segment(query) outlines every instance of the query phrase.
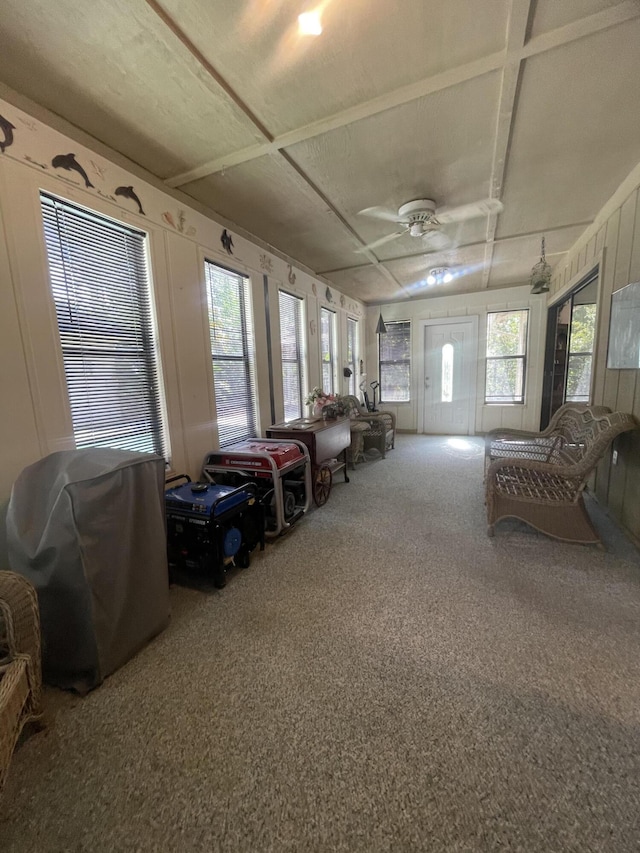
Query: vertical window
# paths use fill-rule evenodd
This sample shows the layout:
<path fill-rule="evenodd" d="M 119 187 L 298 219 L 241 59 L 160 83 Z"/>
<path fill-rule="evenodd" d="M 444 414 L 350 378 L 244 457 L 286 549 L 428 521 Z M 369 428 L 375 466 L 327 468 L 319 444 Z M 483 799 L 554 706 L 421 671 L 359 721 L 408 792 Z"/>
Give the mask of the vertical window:
<path fill-rule="evenodd" d="M 351 372 L 348 386 L 349 390 L 348 393 L 357 396 L 357 383 L 358 375 L 357 371 L 358 335 L 358 323 L 355 319 L 347 318 L 347 362 Z"/>
<path fill-rule="evenodd" d="M 487 315 L 486 385 L 485 403 L 524 403 L 524 387 L 528 317 L 528 309 L 514 311 L 492 312 Z"/>
<path fill-rule="evenodd" d="M 303 316 L 303 300 L 286 292 L 279 291 L 279 303 L 284 404 L 284 416 L 287 421 L 301 417 L 303 413 L 304 357 Z"/>
<path fill-rule="evenodd" d="M 163 424 L 159 368 L 146 253 L 146 236 L 139 231 L 42 193 L 40 197 L 50 278 L 58 325 L 76 447 L 81 448 L 95 446 L 168 455 Z"/>
<path fill-rule="evenodd" d="M 570 328 L 567 373 L 565 401 L 570 402 L 581 402 L 590 403 L 591 381 L 592 359 L 595 335 L 596 313 L 596 304 L 573 304 Z"/>
<path fill-rule="evenodd" d="M 405 321 L 386 323 L 386 333 L 379 335 L 380 400 L 387 402 L 405 402 L 410 400 L 410 321 Z"/>
<path fill-rule="evenodd" d="M 442 349 L 442 365 L 441 388 L 441 402 L 452 402 L 453 398 L 453 378 L 454 356 L 454 346 L 450 343 L 446 343 Z"/>
<path fill-rule="evenodd" d="M 219 441 L 221 447 L 249 438 L 255 437 L 257 432 L 257 411 L 255 391 L 254 342 L 252 319 L 249 302 L 249 280 L 238 273 L 219 267 L 209 261 L 205 261 L 205 271 L 211 348 Z"/>
<path fill-rule="evenodd" d="M 321 308 L 321 351 L 322 373 L 322 389 L 328 394 L 333 394 L 336 392 L 335 385 L 335 364 L 336 360 L 335 343 L 335 313 L 325 308 Z"/>

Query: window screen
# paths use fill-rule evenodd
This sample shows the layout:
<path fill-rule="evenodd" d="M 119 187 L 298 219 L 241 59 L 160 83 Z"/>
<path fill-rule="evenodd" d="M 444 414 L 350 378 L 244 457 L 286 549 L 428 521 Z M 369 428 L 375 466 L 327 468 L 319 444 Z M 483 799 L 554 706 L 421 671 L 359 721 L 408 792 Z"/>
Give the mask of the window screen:
<path fill-rule="evenodd" d="M 283 291 L 279 291 L 279 301 L 284 405 L 284 416 L 287 421 L 301 417 L 303 413 L 304 355 L 303 320 L 303 300 Z"/>
<path fill-rule="evenodd" d="M 386 333 L 379 336 L 380 400 L 388 402 L 405 402 L 410 400 L 410 322 L 406 321 L 386 322 Z"/>
<path fill-rule="evenodd" d="M 95 446 L 156 453 L 166 457 L 166 443 L 163 425 L 159 373 L 146 253 L 146 238 L 144 234 L 92 212 L 79 208 L 43 193 L 40 197 L 50 277 L 60 337 L 76 446 L 80 448 Z"/>
<path fill-rule="evenodd" d="M 210 336 L 219 441 L 221 447 L 249 438 L 255 437 L 257 433 L 253 328 L 249 300 L 249 280 L 237 273 L 217 266 L 209 261 L 205 261 L 205 268 Z"/>

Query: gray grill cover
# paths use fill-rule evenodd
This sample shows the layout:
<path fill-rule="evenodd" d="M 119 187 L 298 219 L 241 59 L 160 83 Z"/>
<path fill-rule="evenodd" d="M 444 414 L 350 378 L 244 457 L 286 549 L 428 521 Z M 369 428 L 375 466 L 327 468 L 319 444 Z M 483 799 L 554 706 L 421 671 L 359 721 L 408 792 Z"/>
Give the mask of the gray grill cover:
<path fill-rule="evenodd" d="M 53 453 L 23 470 L 13 487 L 7 514 L 8 557 L 13 570 L 28 578 L 37 589 L 41 614 L 44 677 L 50 683 L 83 693 L 93 688 L 136 653 L 149 640 L 165 628 L 169 618 L 169 603 L 164 496 L 164 459 L 154 455 L 107 449 L 94 448 Z"/>

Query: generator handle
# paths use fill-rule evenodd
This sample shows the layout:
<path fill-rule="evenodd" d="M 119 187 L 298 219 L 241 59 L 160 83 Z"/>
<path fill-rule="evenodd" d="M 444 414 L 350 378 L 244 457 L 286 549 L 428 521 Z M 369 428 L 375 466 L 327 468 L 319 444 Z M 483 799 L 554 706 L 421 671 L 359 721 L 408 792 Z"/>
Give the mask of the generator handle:
<path fill-rule="evenodd" d="M 186 474 L 178 474 L 165 479 L 165 486 L 171 483 L 181 479 L 185 479 L 187 483 L 191 482 L 190 476 Z"/>
<path fill-rule="evenodd" d="M 212 510 L 215 516 L 215 508 L 221 503 L 227 500 L 231 497 L 241 492 L 248 492 L 254 496 L 257 500 L 257 486 L 253 483 L 248 483 L 236 488 L 232 491 L 226 493 L 215 500 L 212 506 Z"/>

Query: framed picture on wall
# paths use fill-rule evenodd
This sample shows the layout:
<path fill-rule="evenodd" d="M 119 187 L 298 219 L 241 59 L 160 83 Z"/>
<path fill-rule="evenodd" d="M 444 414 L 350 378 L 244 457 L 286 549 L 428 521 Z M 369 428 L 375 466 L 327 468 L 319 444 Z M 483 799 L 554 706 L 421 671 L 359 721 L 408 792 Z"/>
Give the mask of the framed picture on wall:
<path fill-rule="evenodd" d="M 631 283 L 612 294 L 608 349 L 607 368 L 616 369 L 640 369 L 640 281 Z"/>

